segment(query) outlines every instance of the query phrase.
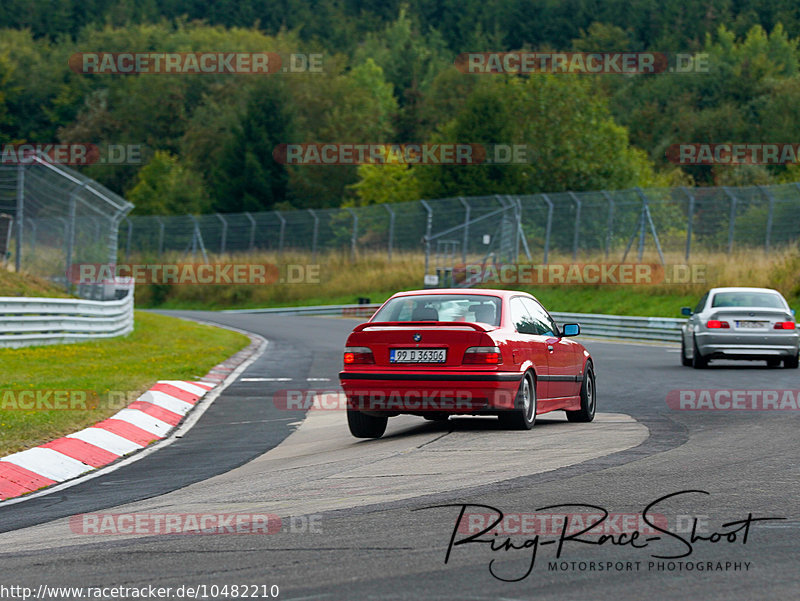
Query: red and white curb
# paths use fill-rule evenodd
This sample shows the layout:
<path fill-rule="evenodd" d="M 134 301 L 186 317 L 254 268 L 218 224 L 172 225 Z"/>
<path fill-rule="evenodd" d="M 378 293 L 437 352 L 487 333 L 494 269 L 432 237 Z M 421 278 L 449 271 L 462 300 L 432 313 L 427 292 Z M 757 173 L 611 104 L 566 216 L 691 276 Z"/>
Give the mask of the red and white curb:
<path fill-rule="evenodd" d="M 0 499 L 4 500 L 70 479 L 107 464 L 165 437 L 183 418 L 200 398 L 214 386 L 206 382 L 166 381 L 160 381 L 127 407 L 93 426 L 33 448 L 0 458 Z"/>
<path fill-rule="evenodd" d="M 0 502 L 10 499 L 84 475 L 168 437 L 203 396 L 228 380 L 233 381 L 236 375 L 260 355 L 267 343 L 262 338 L 251 336 L 251 345 L 217 366 L 199 381 L 162 380 L 158 382 L 129 405 L 112 416 L 85 429 L 36 447 L 0 458 Z"/>

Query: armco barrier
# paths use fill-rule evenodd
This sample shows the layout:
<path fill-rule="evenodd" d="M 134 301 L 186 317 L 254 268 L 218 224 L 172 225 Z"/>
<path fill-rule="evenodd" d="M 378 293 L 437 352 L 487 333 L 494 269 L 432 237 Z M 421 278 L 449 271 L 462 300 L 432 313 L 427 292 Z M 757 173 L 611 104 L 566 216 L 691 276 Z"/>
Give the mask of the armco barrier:
<path fill-rule="evenodd" d="M 134 322 L 133 311 L 134 303 L 132 288 L 123 299 L 107 301 L 94 301 L 77 299 L 8 297 L 0 297 L 0 347 L 16 347 L 84 341 L 89 339 L 114 337 L 127 334 L 133 330 Z"/>
<path fill-rule="evenodd" d="M 622 316 L 595 314 L 588 314 L 553 312 L 552 317 L 559 323 L 580 323 L 582 334 L 601 337 L 680 342 L 681 327 L 687 320 L 675 318 Z"/>
<path fill-rule="evenodd" d="M 552 317 L 559 323 L 579 323 L 583 334 L 600 337 L 675 342 L 680 342 L 681 325 L 687 320 L 678 318 L 644 317 L 552 312 Z M 228 310 L 227 313 L 253 313 L 295 315 L 334 315 L 346 317 L 357 317 L 368 319 L 379 308 L 380 304 L 361 305 L 353 304 L 349 305 L 333 305 L 236 310 Z"/>

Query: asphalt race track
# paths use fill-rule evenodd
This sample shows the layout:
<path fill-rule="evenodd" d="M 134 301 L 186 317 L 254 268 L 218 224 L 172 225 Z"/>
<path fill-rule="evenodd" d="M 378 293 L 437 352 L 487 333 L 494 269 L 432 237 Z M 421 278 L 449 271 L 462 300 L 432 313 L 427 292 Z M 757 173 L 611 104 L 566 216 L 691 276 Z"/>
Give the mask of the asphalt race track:
<path fill-rule="evenodd" d="M 800 445 L 798 411 L 678 411 L 667 406 L 668 392 L 681 389 L 798 390 L 800 371 L 765 367 L 763 363 L 714 363 L 707 371 L 681 367 L 677 346 L 584 340 L 596 362 L 599 416 L 592 424 L 570 424 L 558 413 L 541 416 L 531 432 L 503 432 L 494 419 L 461 417 L 440 424 L 413 417 L 392 418 L 384 439 L 364 442 L 350 437 L 342 411 L 284 410 L 272 397 L 281 389 L 337 389 L 343 342 L 357 320 L 325 317 L 297 317 L 199 312 L 175 312 L 255 332 L 270 340 L 266 351 L 211 406 L 191 430 L 174 444 L 113 472 L 55 493 L 0 507 L 0 562 L 3 586 L 158 587 L 204 586 L 198 598 L 236 598 L 232 584 L 266 599 L 277 584 L 280 599 L 550 599 L 581 601 L 585 599 L 796 599 L 799 581 L 796 559 L 800 546 Z M 84 534 L 68 517 L 84 513 L 143 514 L 274 514 L 283 518 L 272 534 Z M 563 534 L 552 522 L 543 530 L 518 530 L 522 525 L 568 513 L 571 527 L 604 509 L 610 513 L 602 531 L 609 536 Z M 468 519 L 479 520 L 503 511 L 508 529 L 494 538 L 490 532 L 469 543 Z M 646 516 L 672 532 L 663 532 L 642 521 L 642 512 L 657 500 Z M 462 529 L 455 527 L 463 507 Z"/>

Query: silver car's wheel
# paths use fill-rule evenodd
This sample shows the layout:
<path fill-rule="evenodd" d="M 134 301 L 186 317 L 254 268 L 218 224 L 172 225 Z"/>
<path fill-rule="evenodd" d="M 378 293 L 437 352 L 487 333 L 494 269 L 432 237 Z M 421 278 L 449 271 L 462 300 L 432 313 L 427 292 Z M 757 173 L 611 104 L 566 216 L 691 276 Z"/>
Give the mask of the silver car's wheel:
<path fill-rule="evenodd" d="M 681 362 L 683 366 L 692 366 L 692 359 L 687 358 L 686 353 L 685 339 L 682 334 L 681 341 Z"/>
<path fill-rule="evenodd" d="M 708 367 L 708 359 L 707 359 L 701 355 L 697 346 L 697 342 L 693 338 L 693 355 L 692 364 L 695 369 L 702 369 Z"/>

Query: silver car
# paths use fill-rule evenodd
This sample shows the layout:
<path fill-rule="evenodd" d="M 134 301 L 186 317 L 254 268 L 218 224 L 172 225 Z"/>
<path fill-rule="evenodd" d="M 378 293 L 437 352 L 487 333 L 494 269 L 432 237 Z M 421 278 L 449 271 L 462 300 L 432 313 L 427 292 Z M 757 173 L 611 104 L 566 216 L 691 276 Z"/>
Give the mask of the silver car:
<path fill-rule="evenodd" d="M 704 369 L 712 359 L 766 360 L 768 366 L 777 367 L 782 361 L 785 368 L 798 368 L 798 348 L 800 336 L 794 318 L 794 312 L 779 291 L 763 288 L 735 287 L 712 288 L 701 299 L 693 311 L 687 306 L 680 311 L 690 319 L 682 326 L 681 355 L 683 365 Z"/>

